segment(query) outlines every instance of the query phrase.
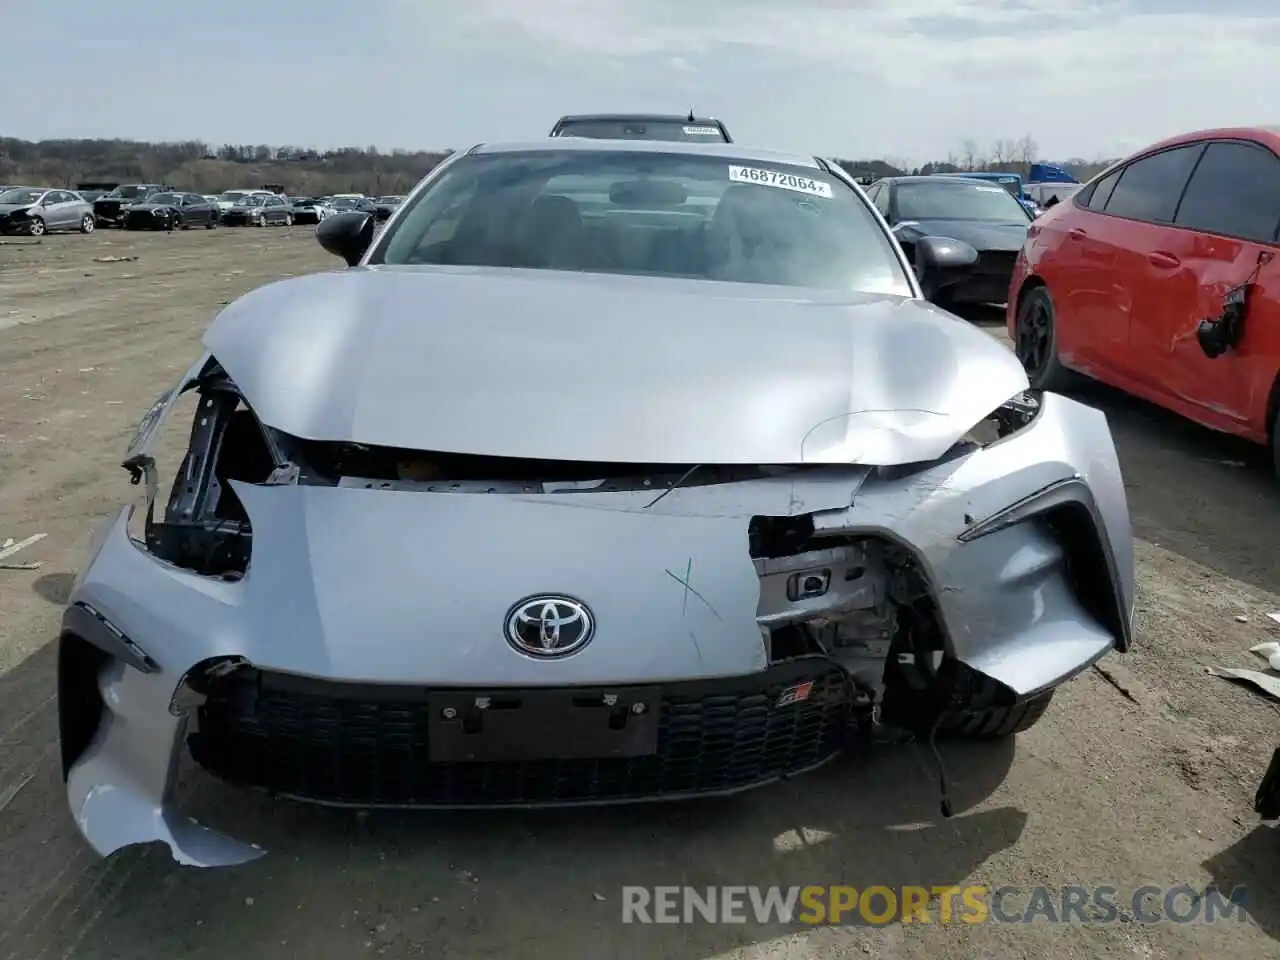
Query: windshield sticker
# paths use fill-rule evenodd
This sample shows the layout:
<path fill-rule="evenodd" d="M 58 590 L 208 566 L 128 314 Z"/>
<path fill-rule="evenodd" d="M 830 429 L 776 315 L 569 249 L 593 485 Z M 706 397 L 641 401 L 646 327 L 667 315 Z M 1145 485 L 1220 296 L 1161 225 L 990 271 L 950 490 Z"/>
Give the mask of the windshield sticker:
<path fill-rule="evenodd" d="M 717 127 L 697 126 L 684 126 L 683 131 L 686 135 L 709 136 L 720 137 L 720 131 Z"/>
<path fill-rule="evenodd" d="M 832 199 L 833 193 L 830 184 L 808 177 L 759 168 L 730 165 L 728 169 L 728 177 L 731 182 L 747 183 L 774 187 L 828 199 Z"/>
<path fill-rule="evenodd" d="M 976 190 L 983 192 L 1002 193 L 1009 192 L 1002 187 L 977 186 Z"/>

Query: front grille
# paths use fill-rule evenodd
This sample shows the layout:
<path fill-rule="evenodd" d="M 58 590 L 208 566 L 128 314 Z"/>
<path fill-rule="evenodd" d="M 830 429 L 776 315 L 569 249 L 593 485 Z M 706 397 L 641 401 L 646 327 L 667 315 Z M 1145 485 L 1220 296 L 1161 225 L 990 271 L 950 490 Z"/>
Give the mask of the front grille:
<path fill-rule="evenodd" d="M 776 665 L 760 675 L 722 680 L 675 683 L 649 689 L 660 695 L 656 753 L 600 759 L 530 759 L 496 762 L 432 761 L 429 732 L 440 711 L 440 697 L 468 692 L 346 685 L 244 669 L 214 681 L 189 744 L 196 762 L 226 781 L 314 802 L 365 806 L 440 807 L 598 803 L 734 792 L 814 767 L 836 755 L 844 744 L 851 717 L 851 689 L 844 672 L 823 658 L 811 657 Z M 808 698 L 779 705 L 779 697 L 811 681 Z M 519 691 L 490 691 L 508 697 Z"/>
<path fill-rule="evenodd" d="M 97 215 L 107 217 L 115 217 L 119 215 L 121 204 L 119 201 L 103 201 L 101 200 L 94 203 L 94 210 Z"/>

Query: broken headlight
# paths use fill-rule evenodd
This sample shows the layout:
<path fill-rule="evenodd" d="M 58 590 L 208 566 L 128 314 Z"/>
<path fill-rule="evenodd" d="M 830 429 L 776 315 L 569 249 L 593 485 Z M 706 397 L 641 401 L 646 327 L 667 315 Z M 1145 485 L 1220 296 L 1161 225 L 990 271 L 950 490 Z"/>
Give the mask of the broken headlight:
<path fill-rule="evenodd" d="M 1020 431 L 1033 422 L 1041 408 L 1039 393 L 1028 391 L 1016 395 L 997 408 L 969 431 L 956 446 L 966 452 L 971 449 L 985 447 Z"/>

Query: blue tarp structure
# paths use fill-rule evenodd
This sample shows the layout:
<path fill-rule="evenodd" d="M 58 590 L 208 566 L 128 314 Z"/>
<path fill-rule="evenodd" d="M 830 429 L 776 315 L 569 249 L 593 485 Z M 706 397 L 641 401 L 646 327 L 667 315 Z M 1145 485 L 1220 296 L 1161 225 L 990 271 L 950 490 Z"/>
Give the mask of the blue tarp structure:
<path fill-rule="evenodd" d="M 1028 183 L 1079 183 L 1079 181 L 1062 167 L 1058 165 L 1046 163 L 1031 163 L 1029 172 Z"/>

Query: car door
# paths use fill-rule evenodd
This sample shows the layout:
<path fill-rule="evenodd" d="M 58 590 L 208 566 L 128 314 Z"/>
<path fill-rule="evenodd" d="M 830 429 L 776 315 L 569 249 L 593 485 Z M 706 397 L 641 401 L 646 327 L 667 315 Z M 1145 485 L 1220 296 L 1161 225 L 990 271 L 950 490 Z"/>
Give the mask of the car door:
<path fill-rule="evenodd" d="M 277 195 L 272 195 L 266 201 L 266 207 L 269 222 L 276 223 L 282 223 L 284 219 L 285 210 L 282 198 Z"/>
<path fill-rule="evenodd" d="M 1151 359 L 1153 338 L 1165 319 L 1165 305 L 1177 289 L 1184 297 L 1194 293 L 1194 278 L 1182 268 L 1168 249 L 1176 232 L 1172 224 L 1179 200 L 1204 146 L 1203 142 L 1174 147 L 1141 157 L 1124 167 L 1099 216 L 1090 218 L 1085 245 L 1110 275 L 1109 294 L 1093 301 L 1085 373 L 1091 364 L 1110 370 L 1124 381 L 1117 385 L 1143 392 L 1158 391 L 1161 373 Z"/>
<path fill-rule="evenodd" d="M 1194 282 L 1194 290 L 1169 289 L 1159 324 L 1153 324 L 1151 346 L 1161 367 L 1161 379 L 1172 399 L 1196 408 L 1188 414 L 1215 427 L 1266 441 L 1266 405 L 1280 365 L 1280 160 L 1267 146 L 1247 141 L 1222 140 L 1209 143 L 1187 185 L 1174 219 L 1175 230 L 1167 245 L 1169 255 L 1179 261 L 1181 274 Z M 1235 347 L 1213 359 L 1200 348 L 1195 332 L 1201 320 L 1221 316 L 1225 294 L 1248 282 L 1253 282 L 1242 339 Z"/>
<path fill-rule="evenodd" d="M 46 227 L 51 230 L 64 230 L 68 228 L 70 218 L 75 214 L 71 204 L 71 196 L 64 191 L 52 190 L 46 194 L 43 202 Z"/>
<path fill-rule="evenodd" d="M 186 194 L 183 196 L 184 202 L 184 211 L 188 223 L 203 225 L 208 224 L 210 217 L 208 201 L 202 195 Z"/>

